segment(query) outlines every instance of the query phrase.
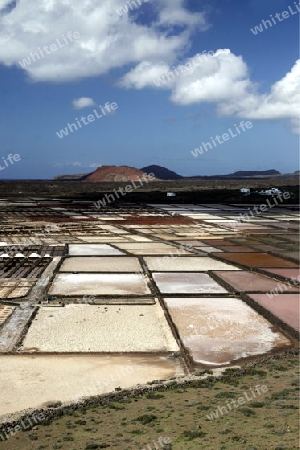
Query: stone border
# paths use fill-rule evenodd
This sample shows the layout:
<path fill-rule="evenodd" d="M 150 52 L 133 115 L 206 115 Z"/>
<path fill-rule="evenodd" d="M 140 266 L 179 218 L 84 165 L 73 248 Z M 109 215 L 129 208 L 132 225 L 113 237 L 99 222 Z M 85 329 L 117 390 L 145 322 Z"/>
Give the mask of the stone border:
<path fill-rule="evenodd" d="M 258 361 L 248 363 L 244 366 L 231 366 L 224 368 L 210 369 L 199 372 L 195 372 L 190 375 L 179 377 L 175 377 L 165 380 L 154 380 L 146 385 L 137 385 L 131 388 L 127 389 L 116 388 L 114 392 L 99 395 L 90 397 L 85 397 L 75 402 L 67 403 L 63 404 L 59 401 L 53 402 L 49 402 L 44 408 L 23 410 L 19 412 L 5 415 L 0 418 L 0 434 L 4 434 L 8 427 L 12 427 L 21 426 L 21 422 L 25 420 L 30 415 L 34 415 L 43 414 L 46 419 L 39 424 L 46 424 L 50 421 L 63 415 L 71 413 L 79 409 L 97 405 L 106 405 L 112 402 L 121 400 L 125 398 L 135 398 L 147 393 L 155 391 L 160 392 L 179 387 L 187 387 L 192 386 L 195 381 L 200 381 L 209 378 L 221 379 L 227 369 L 237 369 L 234 376 L 241 377 L 248 374 L 251 375 L 251 370 L 260 366 L 264 363 L 273 360 L 282 360 L 299 355 L 299 348 L 292 350 L 288 350 L 284 353 L 270 355 Z"/>

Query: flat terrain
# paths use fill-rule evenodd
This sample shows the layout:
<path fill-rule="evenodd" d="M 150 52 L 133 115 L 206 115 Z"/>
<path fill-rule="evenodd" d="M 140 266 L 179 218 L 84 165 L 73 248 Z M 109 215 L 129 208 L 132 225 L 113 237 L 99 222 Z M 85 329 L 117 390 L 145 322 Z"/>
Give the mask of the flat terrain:
<path fill-rule="evenodd" d="M 275 177 L 230 179 L 191 179 L 156 181 L 146 184 L 130 193 L 126 193 L 126 201 L 166 201 L 166 191 L 176 191 L 180 202 L 188 202 L 238 201 L 240 198 L 239 189 L 244 187 L 261 190 L 259 189 L 274 187 L 280 187 L 292 192 L 295 194 L 294 201 L 298 202 L 299 198 L 299 175 L 280 175 Z M 65 182 L 59 181 L 38 180 L 18 181 L 10 180 L 12 181 L 0 181 L 0 197 L 6 197 L 8 193 L 10 197 L 22 198 L 25 196 L 43 196 L 55 198 L 62 197 L 89 199 L 99 200 L 99 193 L 113 193 L 114 189 L 125 188 L 126 185 L 132 185 L 128 182 L 126 183 L 118 182 L 87 182 L 69 181 Z M 146 197 L 143 193 L 147 193 Z"/>
<path fill-rule="evenodd" d="M 259 202 L 265 206 L 263 211 L 256 211 L 252 196 L 244 198 L 236 191 L 213 192 L 214 202 L 180 202 L 112 203 L 99 210 L 91 199 L 59 197 L 0 198 L 0 366 L 0 387 L 2 394 L 0 421 L 4 426 L 0 445 L 13 450 L 65 448 L 84 450 L 101 448 L 130 449 L 240 449 L 251 450 L 261 448 L 278 450 L 295 448 L 298 388 L 296 351 L 299 338 L 299 204 L 260 197 Z M 35 426 L 28 432 L 19 418 L 33 414 L 32 407 L 55 421 Z M 203 377 L 220 375 L 225 369 L 236 367 L 239 373 L 231 372 L 223 380 Z M 94 403 L 91 399 L 79 400 L 92 395 L 101 395 Z M 15 434 L 7 429 L 14 420 Z M 152 392 L 155 388 L 163 389 L 159 395 Z M 158 438 L 171 441 L 159 444 Z M 240 201 L 229 201 L 230 195 Z M 223 195 L 227 195 L 227 202 L 222 202 Z M 201 191 L 190 192 L 196 197 Z"/>
<path fill-rule="evenodd" d="M 150 392 L 139 395 L 126 391 L 120 393 L 118 401 L 110 400 L 95 400 L 93 405 L 66 410 L 63 415 L 31 429 L 11 436 L 8 441 L 0 443 L 0 448 L 4 450 L 40 450 L 44 449 L 83 450 L 108 448 L 115 450 L 157 449 L 190 450 L 206 449 L 211 450 L 295 450 L 299 448 L 299 420 L 298 407 L 299 385 L 299 363 L 297 355 L 282 356 L 277 359 L 272 358 L 255 366 L 250 365 L 242 370 L 229 370 L 222 378 L 216 379 L 212 377 L 202 381 L 194 381 L 189 385 L 177 386 L 172 389 Z M 263 385 L 265 393 L 260 389 Z M 241 405 L 237 403 L 239 397 Z"/>
<path fill-rule="evenodd" d="M 112 305 L 108 306 L 78 305 L 68 305 L 63 308 L 48 307 L 40 309 L 23 342 L 23 351 L 34 348 L 41 352 L 149 352 L 178 351 L 179 349 L 169 327 L 161 308 L 157 305 Z M 114 334 L 111 330 L 118 330 Z"/>
<path fill-rule="evenodd" d="M 73 355 L 17 355 L 1 356 L 0 382 L 1 386 L 1 415 L 34 408 L 38 408 L 50 402 L 60 401 L 64 403 L 75 402 L 81 398 L 93 395 L 98 395 L 113 391 L 116 387 L 128 388 L 139 383 L 143 384 L 154 379 L 161 379 L 182 376 L 184 373 L 177 360 L 168 359 L 164 356 L 154 355 L 109 355 L 97 355 L 91 354 Z M 0 423 L 5 420 L 2 415 Z"/>

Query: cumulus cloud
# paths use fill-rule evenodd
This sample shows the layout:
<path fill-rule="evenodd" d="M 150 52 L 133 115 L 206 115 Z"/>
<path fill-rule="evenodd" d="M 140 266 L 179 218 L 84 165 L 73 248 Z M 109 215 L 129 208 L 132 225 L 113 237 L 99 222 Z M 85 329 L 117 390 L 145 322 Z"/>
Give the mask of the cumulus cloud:
<path fill-rule="evenodd" d="M 189 105 L 207 102 L 214 103 L 220 116 L 234 116 L 251 119 L 262 120 L 291 119 L 293 133 L 299 133 L 300 97 L 300 60 L 296 61 L 290 72 L 272 86 L 269 93 L 260 93 L 258 84 L 251 81 L 247 65 L 241 56 L 236 56 L 228 49 L 220 49 L 214 52 L 194 56 L 176 67 L 164 64 L 156 64 L 152 65 L 148 62 L 142 62 L 123 77 L 121 84 L 126 87 L 139 89 L 150 86 L 162 89 L 169 89 L 171 93 L 170 100 L 179 105 Z M 185 65 L 184 69 L 179 69 Z"/>
<path fill-rule="evenodd" d="M 92 98 L 82 97 L 81 98 L 75 99 L 72 102 L 74 109 L 84 109 L 82 108 L 97 106 L 95 102 Z"/>
<path fill-rule="evenodd" d="M 221 115 L 234 115 L 246 118 L 260 120 L 266 120 L 291 119 L 291 129 L 294 134 L 299 134 L 300 100 L 299 91 L 300 93 L 300 60 L 298 60 L 292 68 L 290 72 L 272 86 L 269 94 L 260 94 L 256 89 L 251 92 L 245 90 L 244 95 L 234 98 L 230 104 L 220 103 L 218 110 Z"/>
<path fill-rule="evenodd" d="M 299 94 L 300 90 L 300 60 L 297 60 L 290 72 L 272 86 L 269 94 L 265 94 L 261 95 L 255 92 L 255 93 L 244 98 L 237 98 L 235 102 L 230 105 L 221 105 L 220 109 L 221 112 L 230 114 L 235 113 L 240 116 L 243 116 L 254 119 L 280 119 L 289 118 L 296 119 L 300 113 L 300 98 Z"/>
<path fill-rule="evenodd" d="M 246 65 L 241 56 L 236 56 L 228 49 L 220 49 L 211 55 L 203 56 L 193 72 L 181 75 L 175 81 L 171 98 L 173 102 L 184 105 L 188 105 L 201 102 L 213 102 L 218 103 L 228 99 L 241 97 L 247 90 L 251 90 L 251 83 L 248 77 L 248 70 Z M 195 59 L 191 57 L 191 62 L 195 64 Z"/>
<path fill-rule="evenodd" d="M 124 6 L 124 0 L 42 0 L 19 0 L 15 8 L 5 15 L 0 15 L 0 62 L 8 66 L 16 65 L 21 69 L 20 63 L 33 52 L 55 43 L 58 38 L 64 44 L 62 36 L 70 31 L 80 33 L 79 38 L 22 68 L 30 78 L 37 81 L 51 81 L 56 82 L 72 80 L 104 74 L 112 69 L 130 64 L 137 64 L 145 60 L 152 62 L 160 60 L 169 62 L 175 59 L 188 45 L 191 32 L 197 29 L 206 29 L 207 25 L 204 13 L 192 13 L 184 8 L 184 0 L 150 0 L 147 7 L 152 7 L 156 18 L 151 26 L 137 22 L 133 14 L 127 14 L 120 17 L 116 10 Z M 170 20 L 171 16 L 180 27 L 181 31 L 175 35 L 173 31 L 174 24 Z M 6 0 L 0 0 L 1 4 L 6 5 Z"/>
<path fill-rule="evenodd" d="M 194 65 L 193 69 L 170 78 L 158 86 L 153 82 L 168 72 L 173 71 L 176 62 L 181 61 L 189 47 L 192 33 L 196 30 L 205 31 L 209 26 L 205 12 L 192 12 L 185 8 L 185 0 L 153 0 L 147 3 L 147 8 L 152 8 L 154 19 L 151 24 L 143 24 L 137 20 L 140 7 L 132 14 L 119 15 L 116 11 L 124 6 L 124 0 L 50 0 L 22 0 L 14 1 L 0 0 L 0 64 L 15 66 L 22 70 L 34 81 L 62 82 L 106 74 L 114 68 L 130 67 L 118 85 L 128 88 L 142 89 L 147 87 L 170 90 L 170 100 L 179 105 L 188 105 L 206 102 L 214 103 L 218 114 L 222 116 L 235 116 L 257 120 L 282 119 L 290 119 L 294 133 L 299 131 L 300 98 L 296 96 L 300 86 L 300 64 L 298 60 L 289 73 L 271 87 L 269 92 L 261 93 L 258 86 L 251 80 L 247 65 L 242 56 L 237 56 L 228 49 L 220 49 L 200 60 L 198 54 L 182 63 Z M 58 38 L 64 44 L 62 36 L 67 36 L 68 31 L 78 32 L 81 37 L 28 64 L 19 64 L 33 52 L 56 43 Z M 84 103 L 93 99 L 78 99 Z M 89 103 L 85 106 L 95 106 Z"/>
<path fill-rule="evenodd" d="M 163 77 L 165 73 L 169 72 L 169 65 L 163 62 L 155 63 L 154 64 L 148 61 L 144 61 L 139 64 L 133 69 L 125 75 L 122 78 L 118 84 L 122 87 L 129 88 L 142 89 L 148 86 L 154 87 L 154 81 L 158 78 Z M 168 89 L 172 88 L 172 82 L 170 81 L 165 83 L 163 87 Z"/>

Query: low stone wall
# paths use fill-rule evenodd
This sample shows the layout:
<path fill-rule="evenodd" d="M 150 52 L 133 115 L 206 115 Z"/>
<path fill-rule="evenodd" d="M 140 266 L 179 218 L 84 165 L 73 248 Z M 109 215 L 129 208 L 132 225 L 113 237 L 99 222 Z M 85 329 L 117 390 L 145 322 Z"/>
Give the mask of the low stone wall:
<path fill-rule="evenodd" d="M 46 407 L 31 410 L 26 413 L 22 412 L 16 414 L 12 414 L 5 417 L 0 429 L 0 442 L 3 435 L 7 440 L 10 434 L 14 434 L 24 429 L 23 423 L 30 417 L 44 417 L 37 423 L 33 423 L 31 427 L 25 428 L 28 430 L 40 424 L 45 425 L 54 419 L 66 414 L 67 415 L 79 410 L 93 406 L 100 405 L 106 405 L 112 402 L 126 400 L 132 398 L 137 398 L 147 393 L 154 392 L 162 392 L 176 388 L 193 387 L 198 387 L 201 382 L 205 383 L 204 387 L 209 387 L 211 383 L 217 381 L 226 376 L 225 372 L 229 369 L 232 371 L 231 377 L 239 378 L 247 375 L 251 375 L 254 369 L 258 370 L 262 364 L 268 362 L 288 359 L 299 354 L 299 349 L 291 349 L 279 354 L 275 354 L 267 356 L 259 360 L 247 363 L 243 366 L 232 366 L 227 368 L 207 370 L 191 374 L 180 378 L 176 378 L 163 381 L 161 380 L 155 380 L 145 385 L 138 385 L 130 389 L 124 389 L 118 388 L 113 392 L 83 399 L 74 403 L 64 405 L 60 402 L 50 402 Z"/>

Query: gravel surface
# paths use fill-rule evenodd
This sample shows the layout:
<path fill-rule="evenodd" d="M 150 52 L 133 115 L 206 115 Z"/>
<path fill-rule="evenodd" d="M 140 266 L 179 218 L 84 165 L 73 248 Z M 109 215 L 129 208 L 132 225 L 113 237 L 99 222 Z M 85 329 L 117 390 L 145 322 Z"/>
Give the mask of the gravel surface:
<path fill-rule="evenodd" d="M 155 305 L 102 305 L 98 306 L 86 305 L 68 305 L 63 308 L 49 307 L 41 307 L 28 332 L 23 343 L 23 351 L 33 350 L 45 352 L 144 352 L 175 351 L 180 350 L 173 336 L 160 305 Z"/>

